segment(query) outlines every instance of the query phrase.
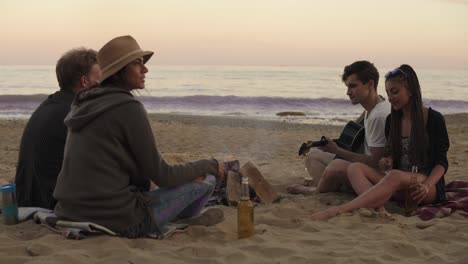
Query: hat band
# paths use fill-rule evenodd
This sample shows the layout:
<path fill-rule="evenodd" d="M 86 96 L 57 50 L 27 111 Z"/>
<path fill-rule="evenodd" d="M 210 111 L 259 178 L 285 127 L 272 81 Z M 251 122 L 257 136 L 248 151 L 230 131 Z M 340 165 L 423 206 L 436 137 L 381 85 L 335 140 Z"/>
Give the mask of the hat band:
<path fill-rule="evenodd" d="M 112 63 L 108 65 L 103 69 L 102 68 L 102 72 L 104 72 L 108 70 L 112 67 L 116 65 L 129 57 L 137 53 L 143 52 L 143 50 L 139 49 L 126 54 L 127 55 L 120 58 Z"/>

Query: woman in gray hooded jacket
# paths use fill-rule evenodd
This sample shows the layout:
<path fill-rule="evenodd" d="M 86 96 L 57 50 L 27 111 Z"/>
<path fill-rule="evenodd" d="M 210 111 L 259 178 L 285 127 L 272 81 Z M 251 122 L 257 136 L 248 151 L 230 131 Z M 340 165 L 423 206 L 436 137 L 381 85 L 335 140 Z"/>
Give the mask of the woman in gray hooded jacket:
<path fill-rule="evenodd" d="M 177 218 L 186 219 L 186 223 L 196 223 L 206 225 L 215 224 L 223 220 L 223 212 L 218 208 L 212 208 L 201 213 L 203 208 L 214 189 L 216 178 L 224 174 L 224 163 L 212 159 L 172 165 L 167 163 L 158 151 L 146 112 L 142 104 L 134 98 L 130 91 L 145 88 L 145 75 L 148 71 L 145 65 L 154 52 L 141 50 L 137 42 L 130 36 L 122 36 L 112 39 L 98 51 L 98 61 L 102 69 L 102 76 L 99 87 L 85 90 L 77 94 L 65 122 L 69 132 L 65 148 L 64 160 L 53 195 L 58 200 L 55 210 L 57 216 L 66 220 L 92 222 L 106 227 L 123 236 L 134 238 L 161 231 L 168 222 Z M 151 181 L 160 188 L 149 192 Z"/>

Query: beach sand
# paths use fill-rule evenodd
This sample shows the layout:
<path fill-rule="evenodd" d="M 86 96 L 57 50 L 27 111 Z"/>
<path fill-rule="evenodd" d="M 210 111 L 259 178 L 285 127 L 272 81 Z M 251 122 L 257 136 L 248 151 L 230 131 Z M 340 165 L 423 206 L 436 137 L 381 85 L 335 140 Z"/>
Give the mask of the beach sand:
<path fill-rule="evenodd" d="M 213 156 L 224 160 L 239 159 L 242 165 L 249 160 L 254 163 L 278 192 L 284 197 L 279 203 L 255 207 L 256 236 L 241 240 L 237 239 L 236 208 L 221 207 L 225 214 L 225 221 L 213 227 L 190 227 L 185 233 L 177 234 L 166 240 L 140 239 L 129 239 L 106 236 L 89 237 L 83 240 L 68 240 L 31 221 L 11 226 L 0 225 L 0 263 L 204 263 L 409 263 L 468 263 L 468 220 L 456 214 L 449 217 L 424 222 L 416 217 L 404 217 L 402 209 L 390 202 L 386 207 L 392 213 L 392 217 L 381 217 L 373 215 L 363 209 L 322 222 L 311 221 L 307 218 L 313 212 L 348 201 L 353 198 L 353 194 L 331 193 L 305 197 L 286 194 L 285 188 L 289 184 L 302 182 L 305 174 L 303 160 L 296 155 L 302 141 L 320 139 L 321 135 L 338 136 L 343 127 L 296 124 L 284 122 L 260 121 L 226 117 L 202 117 L 167 115 L 149 115 L 158 146 L 166 159 L 171 162 L 180 162 Z M 468 166 L 465 162 L 468 155 L 468 113 L 446 116 L 451 146 L 449 153 L 450 167 L 445 180 L 468 180 Z M 13 181 L 20 139 L 26 120 L 0 120 L 0 184 Z"/>

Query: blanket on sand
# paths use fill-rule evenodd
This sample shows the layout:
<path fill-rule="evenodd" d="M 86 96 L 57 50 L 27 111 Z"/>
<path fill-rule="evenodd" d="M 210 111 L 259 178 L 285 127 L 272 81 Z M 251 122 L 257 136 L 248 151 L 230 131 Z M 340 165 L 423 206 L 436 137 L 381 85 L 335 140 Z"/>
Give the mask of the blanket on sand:
<path fill-rule="evenodd" d="M 18 221 L 21 222 L 26 221 L 33 218 L 35 222 L 44 226 L 55 232 L 60 234 L 69 239 L 83 239 L 91 235 L 100 235 L 105 234 L 113 236 L 117 236 L 117 234 L 104 226 L 89 222 L 82 222 L 66 221 L 58 219 L 54 212 L 48 209 L 36 207 L 18 207 Z M 148 235 L 149 238 L 159 239 L 163 239 L 167 238 L 173 234 L 179 232 L 184 232 L 188 225 L 186 224 L 169 223 L 162 228 L 161 233 L 153 233 Z"/>
<path fill-rule="evenodd" d="M 457 213 L 467 218 L 468 218 L 468 182 L 464 181 L 452 181 L 445 186 L 446 194 L 447 201 L 439 204 L 422 206 L 415 211 L 415 215 L 416 215 L 425 221 L 435 218 L 440 218 L 448 216 L 457 211 Z"/>

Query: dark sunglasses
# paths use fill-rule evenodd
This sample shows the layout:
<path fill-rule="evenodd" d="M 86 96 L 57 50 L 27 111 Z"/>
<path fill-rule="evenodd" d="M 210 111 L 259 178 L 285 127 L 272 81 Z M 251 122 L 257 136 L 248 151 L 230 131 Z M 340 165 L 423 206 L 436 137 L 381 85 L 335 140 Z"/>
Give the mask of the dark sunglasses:
<path fill-rule="evenodd" d="M 390 71 L 385 75 L 385 79 L 387 79 L 392 76 L 398 73 L 402 73 L 407 79 L 408 77 L 408 75 L 402 70 L 398 67 L 394 69 L 395 70 Z"/>

